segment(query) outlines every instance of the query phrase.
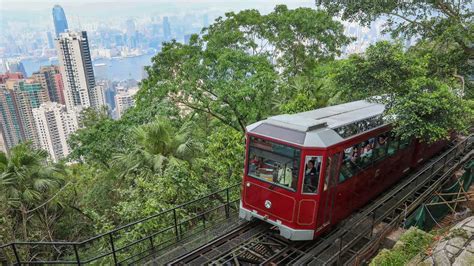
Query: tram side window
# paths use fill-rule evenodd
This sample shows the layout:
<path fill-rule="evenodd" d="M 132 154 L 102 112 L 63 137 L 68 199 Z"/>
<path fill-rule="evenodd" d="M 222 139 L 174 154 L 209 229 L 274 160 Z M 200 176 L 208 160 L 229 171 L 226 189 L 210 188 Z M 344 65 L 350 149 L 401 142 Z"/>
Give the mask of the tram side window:
<path fill-rule="evenodd" d="M 371 138 L 366 141 L 362 142 L 359 146 L 360 146 L 360 159 L 359 164 L 360 168 L 365 168 L 372 164 L 372 160 L 373 154 L 373 150 L 375 146 L 375 138 Z"/>
<path fill-rule="evenodd" d="M 382 133 L 376 137 L 376 140 L 374 144 L 374 159 L 375 161 L 379 160 L 383 158 L 387 155 L 388 142 L 389 138 L 387 133 Z"/>
<path fill-rule="evenodd" d="M 357 145 L 353 147 L 350 147 L 344 150 L 344 158 L 341 166 L 339 180 L 340 183 L 345 181 L 353 176 L 357 173 L 357 167 L 356 163 L 358 156 L 359 152 L 358 151 Z"/>
<path fill-rule="evenodd" d="M 390 132 L 388 148 L 388 153 L 390 156 L 395 154 L 398 151 L 400 143 L 399 138 L 394 134 L 396 133 Z"/>
<path fill-rule="evenodd" d="M 305 167 L 303 187 L 303 193 L 316 194 L 318 193 L 319 181 L 321 169 L 322 156 L 306 156 L 305 161 Z"/>
<path fill-rule="evenodd" d="M 400 142 L 400 149 L 403 149 L 407 147 L 411 142 L 411 138 L 404 138 L 406 139 L 401 139 Z"/>

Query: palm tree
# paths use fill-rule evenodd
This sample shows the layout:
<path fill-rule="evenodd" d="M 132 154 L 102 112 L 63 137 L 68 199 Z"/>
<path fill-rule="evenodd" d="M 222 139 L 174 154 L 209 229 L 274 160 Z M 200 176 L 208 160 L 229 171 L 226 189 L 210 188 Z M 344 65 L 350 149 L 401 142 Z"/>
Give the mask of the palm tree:
<path fill-rule="evenodd" d="M 13 216 L 20 220 L 22 225 L 23 237 L 26 241 L 28 236 L 27 227 L 28 215 L 33 208 L 42 204 L 46 193 L 60 186 L 60 180 L 58 177 L 58 170 L 54 165 L 47 163 L 48 154 L 45 150 L 34 149 L 30 143 L 22 143 L 12 148 L 8 157 L 5 153 L 0 152 L 0 191 L 4 196 L 11 211 Z"/>
<path fill-rule="evenodd" d="M 114 165 L 122 169 L 122 177 L 130 174 L 148 176 L 152 176 L 163 172 L 171 161 L 186 161 L 192 163 L 202 146 L 194 138 L 192 132 L 192 122 L 185 123 L 177 130 L 174 129 L 169 121 L 165 119 L 161 119 L 151 123 L 136 127 L 132 131 L 133 148 L 128 151 L 124 151 L 114 156 Z"/>

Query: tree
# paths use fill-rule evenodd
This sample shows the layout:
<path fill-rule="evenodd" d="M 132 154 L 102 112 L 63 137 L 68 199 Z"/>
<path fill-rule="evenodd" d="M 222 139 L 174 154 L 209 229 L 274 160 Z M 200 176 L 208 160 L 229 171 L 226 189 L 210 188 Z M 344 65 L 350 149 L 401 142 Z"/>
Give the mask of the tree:
<path fill-rule="evenodd" d="M 429 54 L 420 58 L 418 52 L 404 51 L 400 44 L 394 44 L 384 41 L 369 47 L 364 55 L 353 55 L 343 62 L 334 76 L 334 80 L 343 92 L 345 99 L 349 100 L 371 98 L 386 103 L 388 116 L 394 122 L 395 130 L 404 138 L 415 137 L 430 142 L 449 137 L 450 130 L 464 131 L 471 122 L 473 113 L 469 102 L 459 97 L 458 90 L 459 86 L 458 82 L 446 80 L 430 75 Z"/>
<path fill-rule="evenodd" d="M 340 96 L 341 90 L 335 86 L 333 78 L 334 70 L 339 68 L 340 60 L 321 63 L 314 67 L 310 75 L 306 76 L 297 76 L 290 79 L 291 82 L 280 85 L 283 87 L 282 91 L 284 92 L 275 104 L 279 107 L 279 113 L 295 113 L 313 110 L 324 107 L 331 104 L 337 104 L 341 103 Z"/>
<path fill-rule="evenodd" d="M 139 101 L 148 101 L 143 99 L 156 97 L 161 98 L 165 97 L 182 109 L 184 113 L 195 112 L 210 115 L 224 124 L 244 132 L 246 124 L 257 119 L 264 117 L 272 110 L 271 104 L 264 100 L 274 96 L 276 75 L 272 66 L 264 56 L 252 56 L 242 51 L 237 51 L 228 49 L 217 51 L 204 50 L 201 44 L 194 43 L 190 45 L 184 45 L 173 42 L 164 46 L 162 52 L 155 57 L 149 79 L 144 82 L 144 86 L 138 95 Z"/>
<path fill-rule="evenodd" d="M 61 186 L 62 182 L 59 174 L 60 170 L 56 166 L 47 163 L 47 159 L 48 155 L 46 151 L 32 148 L 31 143 L 24 143 L 13 147 L 10 151 L 10 155 L 6 156 L 4 153 L 0 153 L 0 167 L 1 177 L 0 190 L 4 195 L 4 199 L 10 208 L 12 217 L 20 222 L 22 236 L 25 240 L 29 238 L 28 229 L 28 222 L 31 218 L 32 213 L 51 201 L 53 196 L 52 192 L 56 191 Z"/>
<path fill-rule="evenodd" d="M 430 142 L 442 139 L 447 139 L 453 129 L 463 133 L 471 123 L 474 112 L 473 111 L 472 105 L 453 93 L 452 89 L 445 83 L 435 79 L 423 77 L 418 77 L 409 80 L 407 83 L 409 90 L 403 97 L 398 97 L 394 100 L 393 107 L 389 110 L 388 114 L 394 117 L 395 132 L 403 138 L 407 139 L 413 136 L 424 141 Z"/>
<path fill-rule="evenodd" d="M 237 13 L 226 13 L 226 18 L 218 18 L 215 23 L 203 31 L 202 37 L 194 35 L 188 46 L 174 42 L 165 44 L 161 52 L 153 60 L 153 64 L 148 70 L 149 78 L 143 82 L 143 86 L 137 97 L 138 102 L 151 106 L 151 102 L 166 99 L 176 104 L 185 113 L 195 112 L 210 115 L 224 124 L 244 133 L 246 125 L 275 113 L 278 109 L 275 103 L 291 99 L 295 92 L 286 84 L 294 82 L 293 78 L 304 74 L 310 80 L 313 69 L 319 63 L 331 60 L 340 53 L 340 48 L 351 40 L 343 34 L 342 24 L 334 20 L 324 12 L 306 8 L 291 10 L 281 4 L 269 15 L 262 15 L 256 10 L 247 10 Z"/>
<path fill-rule="evenodd" d="M 181 161 L 185 161 L 191 164 L 201 148 L 201 146 L 192 136 L 192 123 L 184 123 L 179 130 L 175 131 L 168 119 L 160 119 L 151 123 L 136 127 L 132 131 L 132 137 L 133 147 L 130 149 L 124 149 L 121 153 L 117 153 L 114 157 L 114 166 L 122 170 L 120 176 L 141 176 L 145 178 L 163 174 L 167 167 L 171 164 Z"/>
<path fill-rule="evenodd" d="M 109 162 L 113 153 L 118 151 L 119 147 L 123 146 L 126 140 L 125 139 L 129 127 L 125 121 L 115 121 L 107 117 L 97 117 L 97 121 L 94 116 L 90 121 L 87 115 L 84 119 L 87 127 L 79 129 L 70 136 L 68 142 L 72 151 L 69 156 L 70 160 L 87 162 L 91 164 L 98 164 L 104 167 L 110 168 Z"/>
<path fill-rule="evenodd" d="M 233 185 L 240 181 L 242 179 L 245 155 L 245 139 L 241 133 L 232 128 L 220 125 L 215 125 L 213 131 L 207 138 L 208 145 L 206 146 L 205 155 L 200 161 L 198 167 L 203 169 L 201 172 L 205 181 L 212 187 L 212 190 L 216 190 Z"/>
<path fill-rule="evenodd" d="M 262 15 L 256 10 L 245 10 L 238 13 L 228 12 L 225 18 L 218 18 L 214 24 L 204 31 L 203 39 L 211 50 L 218 50 L 224 48 L 246 51 L 253 55 L 266 55 L 271 62 L 275 62 L 277 68 L 282 70 L 283 78 L 299 75 L 304 73 L 308 74 L 316 64 L 329 60 L 333 60 L 335 56 L 340 55 L 340 49 L 352 40 L 343 34 L 343 26 L 340 22 L 333 20 L 329 13 L 308 8 L 298 8 L 291 10 L 284 5 L 277 5 L 273 11 L 267 15 Z"/>
<path fill-rule="evenodd" d="M 341 55 L 341 48 L 350 43 L 353 39 L 344 35 L 344 30 L 343 26 L 339 21 L 333 20 L 332 16 L 326 12 L 309 8 L 298 8 L 290 11 L 285 5 L 278 5 L 273 12 L 265 16 L 266 20 L 266 30 L 270 45 L 274 47 L 273 55 L 277 55 L 276 59 L 278 63 L 278 67 L 284 69 L 284 74 L 291 77 L 303 74 L 310 76 L 314 68 L 318 64 L 334 60 L 335 56 Z"/>
<path fill-rule="evenodd" d="M 474 59 L 474 30 L 472 1 L 463 0 L 455 1 L 432 0 L 414 1 L 398 1 L 394 0 L 381 2 L 369 0 L 354 1 L 332 0 L 317 0 L 316 4 L 334 15 L 341 15 L 342 20 L 357 21 L 363 25 L 367 25 L 379 18 L 387 18 L 384 31 L 392 33 L 392 37 L 400 37 L 408 39 L 417 38 L 423 50 L 428 50 L 432 58 L 430 70 L 440 77 L 447 76 L 454 79 L 463 86 L 468 86 L 468 76 L 474 74 L 474 68 L 469 63 L 469 59 Z"/>

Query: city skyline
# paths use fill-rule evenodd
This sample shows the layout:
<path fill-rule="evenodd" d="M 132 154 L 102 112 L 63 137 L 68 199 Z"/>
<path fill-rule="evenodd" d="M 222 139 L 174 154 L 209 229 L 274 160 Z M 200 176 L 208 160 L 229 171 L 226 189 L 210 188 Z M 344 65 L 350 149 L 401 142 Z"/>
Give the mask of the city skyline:
<path fill-rule="evenodd" d="M 18 71 L 23 73 L 23 77 L 2 76 L 5 80 L 0 83 L 0 112 L 6 117 L 2 127 L 4 148 L 9 149 L 14 145 L 26 140 L 31 140 L 36 147 L 40 147 L 48 151 L 52 160 L 58 160 L 67 156 L 70 152 L 67 142 L 69 135 L 80 127 L 82 110 L 89 107 L 99 110 L 106 104 L 109 117 L 119 120 L 126 110 L 135 104 L 134 96 L 139 89 L 138 82 L 145 77 L 144 67 L 151 64 L 151 58 L 161 51 L 164 42 L 175 40 L 181 43 L 188 44 L 192 34 L 199 34 L 217 18 L 223 16 L 227 13 L 252 8 L 263 14 L 273 11 L 277 4 L 285 4 L 291 9 L 299 7 L 309 7 L 316 10 L 313 1 L 267 1 L 255 3 L 251 1 L 149 1 L 145 0 L 117 5 L 117 1 L 104 1 L 94 2 L 94 10 L 88 12 L 92 1 L 87 0 L 80 3 L 69 1 L 42 1 L 36 0 L 26 6 L 25 1 L 11 2 L 0 7 L 1 20 L 0 24 L 5 30 L 0 33 L 0 72 Z M 384 37 L 378 29 L 382 22 L 378 21 L 368 28 L 344 21 L 345 34 L 358 38 L 357 42 L 342 48 L 343 55 L 361 52 L 370 44 Z M 15 16 L 16 4 L 22 7 L 20 16 Z M 9 103 L 11 97 L 17 103 L 18 108 Z M 104 12 L 108 15 L 97 16 Z"/>

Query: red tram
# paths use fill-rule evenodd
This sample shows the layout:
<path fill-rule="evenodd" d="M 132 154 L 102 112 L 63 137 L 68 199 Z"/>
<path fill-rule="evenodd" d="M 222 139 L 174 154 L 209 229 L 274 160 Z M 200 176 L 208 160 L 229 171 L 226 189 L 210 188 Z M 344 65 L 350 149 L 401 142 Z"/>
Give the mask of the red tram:
<path fill-rule="evenodd" d="M 239 216 L 247 221 L 255 218 L 264 220 L 278 227 L 282 236 L 292 240 L 311 240 L 358 209 L 399 180 L 404 173 L 441 150 L 448 142 L 443 141 L 430 145 L 413 140 L 403 142 L 390 132 L 391 126 L 383 120 L 384 105 L 365 101 L 356 101 L 348 103 L 290 115 L 286 114 L 275 116 L 253 124 L 247 127 L 246 160 Z"/>

